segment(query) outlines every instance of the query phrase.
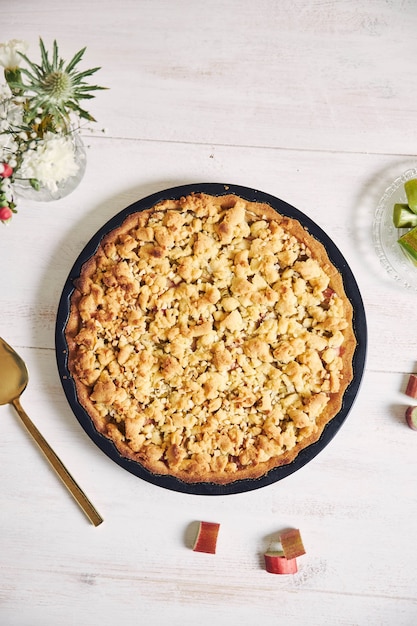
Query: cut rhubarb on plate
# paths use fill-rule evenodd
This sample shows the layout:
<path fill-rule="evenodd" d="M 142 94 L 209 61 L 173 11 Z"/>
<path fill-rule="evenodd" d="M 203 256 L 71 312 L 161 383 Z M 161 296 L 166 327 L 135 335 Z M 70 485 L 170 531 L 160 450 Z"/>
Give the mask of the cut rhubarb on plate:
<path fill-rule="evenodd" d="M 216 553 L 217 540 L 220 524 L 216 523 L 201 521 L 203 522 L 199 522 L 199 526 L 197 536 L 193 547 L 193 551 L 214 554 Z"/>
<path fill-rule="evenodd" d="M 417 375 L 415 374 L 410 374 L 405 392 L 405 394 L 415 399 L 417 398 Z"/>
<path fill-rule="evenodd" d="M 393 210 L 393 223 L 396 228 L 412 228 L 417 226 L 417 217 L 416 213 L 410 210 L 407 204 L 401 203 L 395 203 Z"/>
<path fill-rule="evenodd" d="M 404 183 L 404 188 L 406 193 L 408 206 L 414 213 L 417 213 L 417 179 L 410 179 Z"/>
<path fill-rule="evenodd" d="M 417 432 L 417 406 L 409 406 L 406 410 L 406 420 L 408 425 L 412 430 L 416 430 Z"/>
<path fill-rule="evenodd" d="M 417 227 L 414 227 L 401 236 L 398 240 L 399 244 L 403 250 L 412 262 L 417 265 Z"/>
<path fill-rule="evenodd" d="M 289 529 L 282 532 L 279 537 L 280 539 L 283 551 L 285 557 L 290 560 L 302 555 L 306 552 L 303 544 L 300 532 L 298 529 Z"/>
<path fill-rule="evenodd" d="M 266 571 L 269 573 L 278 574 L 295 574 L 298 570 L 297 561 L 295 558 L 291 559 L 287 559 L 282 552 L 276 552 L 267 552 L 264 554 Z"/>

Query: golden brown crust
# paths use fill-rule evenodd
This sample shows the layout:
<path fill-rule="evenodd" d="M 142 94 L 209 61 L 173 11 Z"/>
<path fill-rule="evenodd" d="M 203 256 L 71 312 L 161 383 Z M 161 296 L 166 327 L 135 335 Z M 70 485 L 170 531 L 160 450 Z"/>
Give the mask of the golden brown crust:
<path fill-rule="evenodd" d="M 68 366 L 76 386 L 78 398 L 90 416 L 97 430 L 113 441 L 121 455 L 137 461 L 154 474 L 169 474 L 187 482 L 209 482 L 224 484 L 243 479 L 260 477 L 275 467 L 291 462 L 301 450 L 319 439 L 326 424 L 339 412 L 345 391 L 353 376 L 352 363 L 356 342 L 352 326 L 352 307 L 345 293 L 341 275 L 332 264 L 323 245 L 308 233 L 298 221 L 278 214 L 268 204 L 248 202 L 234 195 L 216 197 L 205 194 L 195 194 L 176 200 L 166 200 L 148 210 L 130 215 L 122 225 L 105 236 L 97 251 L 83 267 L 72 297 L 66 332 L 68 347 Z"/>

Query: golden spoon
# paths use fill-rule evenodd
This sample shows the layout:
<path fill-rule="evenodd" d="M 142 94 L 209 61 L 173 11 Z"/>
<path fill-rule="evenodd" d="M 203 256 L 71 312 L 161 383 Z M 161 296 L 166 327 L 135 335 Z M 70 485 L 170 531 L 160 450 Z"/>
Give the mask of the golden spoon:
<path fill-rule="evenodd" d="M 9 404 L 13 405 L 29 433 L 36 442 L 58 475 L 91 522 L 96 526 L 102 523 L 103 519 L 74 480 L 59 458 L 30 419 L 23 409 L 20 402 L 20 396 L 26 388 L 29 379 L 26 365 L 19 355 L 0 337 L 0 405 Z"/>

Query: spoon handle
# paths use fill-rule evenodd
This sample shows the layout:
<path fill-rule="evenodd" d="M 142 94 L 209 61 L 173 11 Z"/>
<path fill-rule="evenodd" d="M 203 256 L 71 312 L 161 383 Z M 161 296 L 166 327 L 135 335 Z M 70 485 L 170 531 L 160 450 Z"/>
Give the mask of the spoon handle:
<path fill-rule="evenodd" d="M 92 523 L 96 526 L 100 525 L 103 521 L 103 519 L 94 507 L 85 494 L 81 489 L 53 450 L 33 423 L 22 407 L 19 398 L 17 398 L 11 402 L 29 433 L 36 442 L 64 484 Z"/>

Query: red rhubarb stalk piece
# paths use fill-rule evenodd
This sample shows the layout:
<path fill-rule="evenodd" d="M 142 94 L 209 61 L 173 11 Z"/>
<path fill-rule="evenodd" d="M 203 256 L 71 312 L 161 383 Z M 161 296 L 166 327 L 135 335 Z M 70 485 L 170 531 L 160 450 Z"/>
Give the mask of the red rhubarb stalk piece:
<path fill-rule="evenodd" d="M 417 406 L 409 406 L 406 410 L 406 420 L 408 425 L 412 430 L 416 430 L 417 432 Z"/>
<path fill-rule="evenodd" d="M 417 398 L 417 375 L 415 374 L 410 374 L 406 389 L 405 394 L 415 399 Z"/>
<path fill-rule="evenodd" d="M 264 554 L 266 571 L 273 574 L 293 574 L 297 573 L 298 569 L 297 562 L 296 558 L 288 559 L 280 552 L 267 552 Z"/>
<path fill-rule="evenodd" d="M 299 529 L 289 529 L 280 533 L 279 537 L 284 555 L 288 560 L 294 559 L 306 553 L 303 543 Z"/>
<path fill-rule="evenodd" d="M 196 539 L 194 543 L 193 550 L 194 551 L 215 554 L 216 552 L 217 539 L 220 526 L 220 524 L 216 523 L 200 521 L 199 527 Z"/>

